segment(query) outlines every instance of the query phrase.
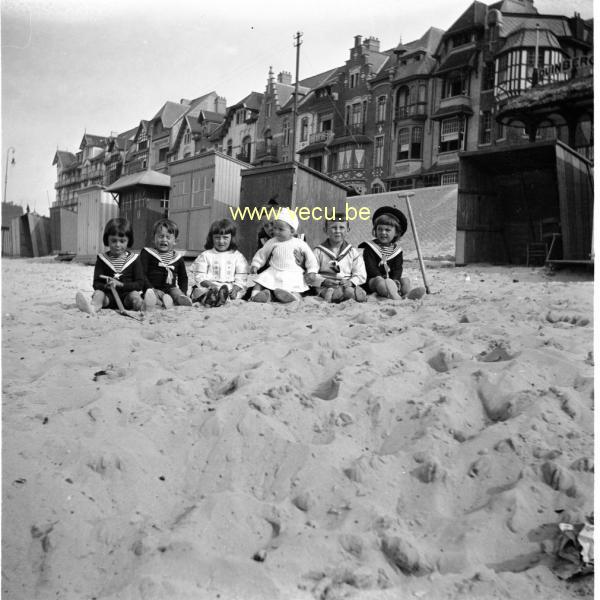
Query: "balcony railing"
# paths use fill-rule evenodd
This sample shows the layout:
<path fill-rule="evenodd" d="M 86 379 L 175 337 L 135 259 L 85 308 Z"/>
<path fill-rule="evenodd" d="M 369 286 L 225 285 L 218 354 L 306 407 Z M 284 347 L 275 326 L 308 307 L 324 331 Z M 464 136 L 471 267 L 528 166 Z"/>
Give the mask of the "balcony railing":
<path fill-rule="evenodd" d="M 265 142 L 258 142 L 256 146 L 256 154 L 255 158 L 256 160 L 268 157 L 275 159 L 279 158 L 278 157 L 278 145 L 273 143 L 265 144 Z"/>
<path fill-rule="evenodd" d="M 317 143 L 322 142 L 328 142 L 334 137 L 334 133 L 330 129 L 325 131 L 318 132 L 309 135 L 309 144 Z"/>
<path fill-rule="evenodd" d="M 236 153 L 236 158 L 241 161 L 245 162 L 250 163 L 250 158 L 247 154 L 243 153 L 238 153 L 237 155 Z"/>
<path fill-rule="evenodd" d="M 426 103 L 423 102 L 409 105 L 399 106 L 396 107 L 395 118 L 400 119 L 410 118 L 417 115 L 426 115 Z"/>
<path fill-rule="evenodd" d="M 364 123 L 356 123 L 352 124 L 346 124 L 345 128 L 346 132 L 346 135 L 360 134 L 364 134 L 365 128 L 365 127 Z"/>

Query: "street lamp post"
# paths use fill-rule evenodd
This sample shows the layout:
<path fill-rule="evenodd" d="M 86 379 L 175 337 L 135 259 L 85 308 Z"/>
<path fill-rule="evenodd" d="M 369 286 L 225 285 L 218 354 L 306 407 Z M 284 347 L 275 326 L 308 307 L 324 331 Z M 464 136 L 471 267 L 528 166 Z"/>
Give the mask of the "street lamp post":
<path fill-rule="evenodd" d="M 4 188 L 4 192 L 2 201 L 6 204 L 7 181 L 8 177 L 9 155 L 12 150 L 12 154 L 11 165 L 14 165 L 16 161 L 14 157 L 15 151 L 14 147 L 10 146 L 7 150 L 6 156 L 5 171 Z"/>

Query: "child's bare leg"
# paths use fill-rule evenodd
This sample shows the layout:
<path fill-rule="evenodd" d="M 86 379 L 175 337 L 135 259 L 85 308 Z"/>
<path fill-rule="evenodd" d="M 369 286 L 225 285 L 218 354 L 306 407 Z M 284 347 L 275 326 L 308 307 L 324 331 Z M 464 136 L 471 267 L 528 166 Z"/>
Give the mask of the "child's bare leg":
<path fill-rule="evenodd" d="M 92 296 L 91 302 L 87 299 L 83 293 L 79 292 L 76 295 L 76 305 L 81 311 L 92 315 L 96 313 L 96 312 L 109 304 L 109 298 L 100 290 L 95 290 Z"/>
<path fill-rule="evenodd" d="M 259 284 L 255 284 L 251 293 L 250 300 L 254 302 L 259 302 L 263 303 L 271 301 L 271 292 Z"/>
<path fill-rule="evenodd" d="M 387 298 L 396 299 L 401 299 L 396 281 L 389 279 L 385 279 L 385 284 L 387 288 L 388 294 Z"/>
<path fill-rule="evenodd" d="M 124 300 L 124 304 L 125 308 L 137 311 L 142 310 L 143 302 L 140 291 L 132 291 L 127 294 Z"/>
<path fill-rule="evenodd" d="M 333 294 L 332 292 L 331 302 L 336 303 L 337 303 L 341 302 L 344 298 L 344 289 L 341 285 L 337 287 L 333 288 Z"/>
<path fill-rule="evenodd" d="M 409 277 L 402 277 L 400 280 L 400 294 L 403 298 L 407 295 L 411 288 L 411 281 Z"/>
<path fill-rule="evenodd" d="M 185 306 L 192 306 L 192 300 L 188 297 L 177 287 L 174 287 L 169 290 L 168 296 L 170 296 L 173 301 L 174 305 Z M 164 303 L 164 297 L 163 300 Z"/>
<path fill-rule="evenodd" d="M 370 290 L 376 292 L 379 296 L 388 298 L 388 289 L 385 278 L 378 276 L 369 280 L 369 286 Z"/>

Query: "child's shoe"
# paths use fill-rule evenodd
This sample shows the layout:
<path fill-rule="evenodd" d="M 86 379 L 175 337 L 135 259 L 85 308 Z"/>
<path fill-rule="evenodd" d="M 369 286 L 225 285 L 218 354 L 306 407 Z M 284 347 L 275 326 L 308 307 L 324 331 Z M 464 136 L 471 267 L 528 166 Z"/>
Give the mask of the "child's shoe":
<path fill-rule="evenodd" d="M 411 289 L 406 296 L 407 299 L 412 300 L 416 300 L 421 298 L 425 295 L 426 291 L 427 290 L 423 287 L 418 287 Z"/>
<path fill-rule="evenodd" d="M 363 288 L 359 286 L 353 289 L 354 295 L 355 300 L 358 302 L 365 302 L 367 299 L 367 294 Z"/>
<path fill-rule="evenodd" d="M 96 314 L 96 307 L 87 299 L 83 293 L 79 292 L 76 295 L 76 304 L 79 309 L 83 312 L 92 315 Z"/>
<path fill-rule="evenodd" d="M 253 302 L 264 303 L 270 302 L 271 300 L 271 294 L 270 290 L 264 289 L 263 289 L 249 299 Z"/>
<path fill-rule="evenodd" d="M 226 303 L 229 297 L 229 290 L 227 286 L 228 285 L 222 285 L 219 289 L 217 293 L 217 302 L 216 300 L 215 306 L 220 306 Z"/>
<path fill-rule="evenodd" d="M 169 295 L 165 293 L 162 298 L 162 302 L 165 309 L 169 309 L 173 307 L 174 303 L 173 300 L 170 295 Z"/>
<path fill-rule="evenodd" d="M 177 297 L 177 305 L 182 306 L 187 306 L 191 307 L 192 305 L 192 299 L 187 296 L 183 294 Z"/>
<path fill-rule="evenodd" d="M 277 288 L 273 292 L 273 294 L 278 301 L 282 303 L 290 303 L 296 301 L 298 298 L 291 293 L 285 290 Z"/>
<path fill-rule="evenodd" d="M 327 288 L 323 291 L 322 295 L 322 299 L 323 298 L 325 302 L 330 303 L 332 302 L 334 289 L 332 288 Z"/>
<path fill-rule="evenodd" d="M 157 297 L 153 289 L 147 289 L 144 294 L 144 298 L 142 308 L 142 310 L 150 312 L 154 310 L 156 306 L 157 302 Z"/>

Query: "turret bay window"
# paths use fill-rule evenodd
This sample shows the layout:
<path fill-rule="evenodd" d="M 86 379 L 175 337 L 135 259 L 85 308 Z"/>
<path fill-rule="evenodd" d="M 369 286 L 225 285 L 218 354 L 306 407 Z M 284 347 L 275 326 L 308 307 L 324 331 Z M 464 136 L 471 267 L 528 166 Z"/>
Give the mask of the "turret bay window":
<path fill-rule="evenodd" d="M 405 118 L 414 115 L 422 115 L 426 113 L 427 87 L 425 83 L 421 82 L 417 82 L 408 86 L 402 86 L 396 93 L 396 118 Z"/>
<path fill-rule="evenodd" d="M 464 131 L 464 122 L 462 117 L 457 116 L 449 119 L 442 120 L 440 126 L 440 140 L 439 151 L 440 153 L 460 150 Z"/>
<path fill-rule="evenodd" d="M 456 96 L 465 95 L 469 95 L 469 77 L 467 71 L 462 71 L 458 72 L 453 72 L 448 75 L 444 81 L 442 93 L 442 98 L 448 98 Z"/>
<path fill-rule="evenodd" d="M 512 95 L 518 95 L 532 86 L 535 57 L 535 48 L 518 48 L 499 56 L 496 60 L 496 86 L 495 95 L 499 96 Z M 538 50 L 538 71 L 539 81 L 547 82 L 562 81 L 568 79 L 568 73 L 551 67 L 552 65 L 561 64 L 564 58 L 560 51 L 553 49 L 542 49 Z"/>
<path fill-rule="evenodd" d="M 148 145 L 148 141 L 146 131 L 142 130 L 138 138 L 138 151 L 147 149 Z"/>
<path fill-rule="evenodd" d="M 365 151 L 361 144 L 357 145 L 349 144 L 340 146 L 337 152 L 332 157 L 333 170 L 343 170 L 360 168 L 364 168 L 365 158 Z"/>
<path fill-rule="evenodd" d="M 407 127 L 404 127 L 398 130 L 397 143 L 397 151 L 396 160 L 398 161 L 411 159 L 414 160 L 421 160 L 422 156 L 422 147 L 423 127 L 417 126 L 411 128 Z"/>

